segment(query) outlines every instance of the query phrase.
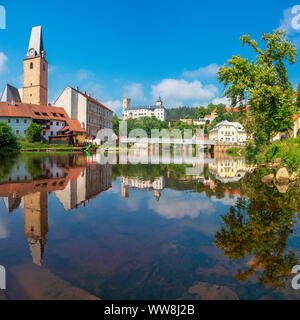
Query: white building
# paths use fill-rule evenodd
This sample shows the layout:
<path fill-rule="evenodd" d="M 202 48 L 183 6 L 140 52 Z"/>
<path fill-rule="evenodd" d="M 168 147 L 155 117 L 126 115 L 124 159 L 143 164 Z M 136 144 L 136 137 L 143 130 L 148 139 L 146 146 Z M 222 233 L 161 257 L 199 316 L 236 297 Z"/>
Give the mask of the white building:
<path fill-rule="evenodd" d="M 126 120 L 131 118 L 138 119 L 136 118 L 146 117 L 150 117 L 154 116 L 155 117 L 159 120 L 164 121 L 166 120 L 166 110 L 160 97 L 158 100 L 155 106 L 142 106 L 132 107 L 131 104 L 131 99 L 127 98 L 123 98 L 123 120 Z"/>
<path fill-rule="evenodd" d="M 247 138 L 246 132 L 245 131 L 243 127 L 240 123 L 236 122 L 223 121 L 215 126 L 209 133 L 209 138 L 210 140 L 214 140 L 221 143 L 228 144 L 235 144 L 242 145 L 246 142 Z"/>
<path fill-rule="evenodd" d="M 68 86 L 64 90 L 55 103 L 55 106 L 60 106 L 64 108 L 72 120 L 78 120 L 83 128 L 87 130 L 87 137 L 96 137 L 99 130 L 107 128 L 112 129 L 112 122 L 113 112 L 108 108 L 92 97 L 85 92 L 84 93 L 79 91 L 78 88 L 75 89 Z"/>

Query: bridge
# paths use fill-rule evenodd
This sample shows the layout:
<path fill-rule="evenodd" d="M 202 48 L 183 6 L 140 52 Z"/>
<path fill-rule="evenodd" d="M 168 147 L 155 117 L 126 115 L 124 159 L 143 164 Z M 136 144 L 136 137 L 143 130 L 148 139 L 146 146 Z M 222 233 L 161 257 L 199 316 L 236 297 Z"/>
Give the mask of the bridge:
<path fill-rule="evenodd" d="M 182 145 L 190 145 L 209 146 L 213 146 L 217 145 L 215 140 L 201 139 L 185 139 L 165 138 L 135 138 L 121 137 L 120 139 L 120 143 L 123 144 L 129 144 L 127 143 L 134 144 L 136 143 L 141 144 L 150 145 L 161 144 Z"/>

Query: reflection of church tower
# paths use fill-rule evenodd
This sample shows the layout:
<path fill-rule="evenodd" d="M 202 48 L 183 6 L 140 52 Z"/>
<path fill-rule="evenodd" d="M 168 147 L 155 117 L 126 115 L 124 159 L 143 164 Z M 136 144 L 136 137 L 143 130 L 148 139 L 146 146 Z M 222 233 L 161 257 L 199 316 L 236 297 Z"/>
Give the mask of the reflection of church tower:
<path fill-rule="evenodd" d="M 154 195 L 157 201 L 159 201 L 159 200 L 161 196 L 161 191 L 157 190 L 154 190 Z"/>
<path fill-rule="evenodd" d="M 24 231 L 28 241 L 31 253 L 33 259 L 33 263 L 41 266 L 43 261 L 44 247 L 46 243 L 46 236 L 48 232 L 48 201 L 47 192 L 37 193 L 28 195 L 24 197 Z"/>
<path fill-rule="evenodd" d="M 122 182 L 122 192 L 121 197 L 125 199 L 125 198 L 129 198 L 129 194 L 128 189 Z"/>

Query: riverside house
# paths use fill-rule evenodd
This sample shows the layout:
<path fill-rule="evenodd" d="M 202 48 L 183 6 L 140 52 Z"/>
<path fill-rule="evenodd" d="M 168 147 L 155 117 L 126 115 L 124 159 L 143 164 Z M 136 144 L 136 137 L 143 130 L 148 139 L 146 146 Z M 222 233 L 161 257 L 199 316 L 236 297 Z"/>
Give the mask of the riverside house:
<path fill-rule="evenodd" d="M 19 137 L 25 137 L 27 129 L 32 121 L 33 122 L 42 125 L 42 135 L 45 140 L 49 141 L 60 138 L 65 138 L 68 142 L 72 142 L 84 143 L 86 136 L 86 131 L 81 127 L 79 122 L 70 119 L 64 108 L 21 103 L 12 102 L 0 102 L 0 122 L 5 122 L 12 128 L 15 135 Z"/>

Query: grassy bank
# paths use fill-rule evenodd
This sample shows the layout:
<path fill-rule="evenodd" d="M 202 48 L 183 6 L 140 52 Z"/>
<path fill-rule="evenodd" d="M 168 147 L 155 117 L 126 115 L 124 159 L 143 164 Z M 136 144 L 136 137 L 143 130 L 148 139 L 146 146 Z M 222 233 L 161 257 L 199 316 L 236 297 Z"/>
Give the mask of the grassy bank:
<path fill-rule="evenodd" d="M 291 170 L 300 170 L 300 137 L 292 138 L 285 141 L 277 141 L 263 148 L 263 150 L 256 156 L 256 160 L 258 164 L 272 164 L 275 160 L 279 163 L 277 164 L 287 166 Z"/>
<path fill-rule="evenodd" d="M 226 150 L 226 153 L 231 156 L 236 157 L 234 156 L 239 157 L 245 155 L 246 151 L 245 152 L 245 148 L 237 147 L 231 147 Z"/>

